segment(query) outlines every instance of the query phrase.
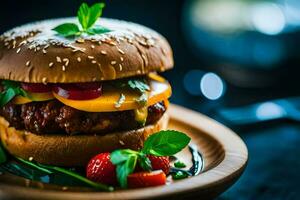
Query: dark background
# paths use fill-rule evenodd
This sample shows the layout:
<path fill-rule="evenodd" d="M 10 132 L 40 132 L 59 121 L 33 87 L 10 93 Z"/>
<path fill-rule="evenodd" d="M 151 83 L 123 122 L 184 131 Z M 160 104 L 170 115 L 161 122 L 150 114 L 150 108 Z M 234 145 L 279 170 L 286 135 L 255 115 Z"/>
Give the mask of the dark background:
<path fill-rule="evenodd" d="M 180 0 L 165 1 L 153 0 L 109 0 L 103 14 L 106 17 L 116 18 L 136 22 L 150 27 L 159 32 L 167 38 L 174 51 L 175 69 L 164 74 L 170 81 L 173 87 L 173 95 L 170 101 L 204 113 L 222 122 L 216 114 L 219 109 L 225 107 L 245 105 L 250 103 L 282 97 L 293 96 L 300 94 L 299 80 L 298 75 L 300 71 L 300 43 L 297 26 L 289 27 L 287 32 L 283 31 L 272 35 L 265 34 L 255 30 L 245 30 L 232 33 L 220 34 L 201 27 L 195 28 L 191 22 L 194 18 L 190 11 L 197 0 L 180 1 Z M 249 164 L 242 178 L 230 189 L 218 199 L 296 199 L 300 197 L 299 175 L 300 163 L 300 139 L 299 132 L 300 128 L 298 124 L 287 121 L 277 121 L 275 122 L 245 127 L 234 127 L 228 124 L 232 128 L 245 140 L 249 150 Z M 11 28 L 28 22 L 51 18 L 73 16 L 82 1 L 78 0 L 33 0 L 27 1 L 1 0 L 0 17 L 0 29 L 1 33 Z M 213 72 L 221 78 L 222 95 L 214 100 L 210 100 L 200 88 L 200 81 L 207 72 Z M 208 82 L 205 89 L 214 91 L 214 82 Z M 265 1 L 282 5 L 284 1 Z M 258 3 L 263 1 L 241 1 L 240 2 Z M 212 20 L 215 25 L 220 22 Z M 86 1 L 91 3 L 96 1 Z"/>

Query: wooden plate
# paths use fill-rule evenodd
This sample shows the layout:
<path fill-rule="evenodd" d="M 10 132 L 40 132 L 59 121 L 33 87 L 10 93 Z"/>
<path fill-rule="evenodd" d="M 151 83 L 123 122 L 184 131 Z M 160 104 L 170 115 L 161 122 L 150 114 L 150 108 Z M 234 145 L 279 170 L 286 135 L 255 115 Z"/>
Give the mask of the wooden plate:
<path fill-rule="evenodd" d="M 192 143 L 197 145 L 204 158 L 204 170 L 200 175 L 170 183 L 170 185 L 142 189 L 120 190 L 113 192 L 93 192 L 89 191 L 84 188 L 78 188 L 74 191 L 61 191 L 66 188 L 31 181 L 11 175 L 1 175 L 0 177 L 8 177 L 0 179 L 0 199 L 14 198 L 31 199 L 58 199 L 66 200 L 89 199 L 93 200 L 106 199 L 146 199 L 163 198 L 184 199 L 188 197 L 192 197 L 204 199 L 210 199 L 217 196 L 224 191 L 235 182 L 242 173 L 246 165 L 248 156 L 247 148 L 243 142 L 234 132 L 215 121 L 203 115 L 176 105 L 171 105 L 169 110 L 170 118 L 169 128 L 182 131 L 188 134 L 192 139 Z M 188 151 L 185 151 L 178 155 L 182 159 L 189 159 Z"/>

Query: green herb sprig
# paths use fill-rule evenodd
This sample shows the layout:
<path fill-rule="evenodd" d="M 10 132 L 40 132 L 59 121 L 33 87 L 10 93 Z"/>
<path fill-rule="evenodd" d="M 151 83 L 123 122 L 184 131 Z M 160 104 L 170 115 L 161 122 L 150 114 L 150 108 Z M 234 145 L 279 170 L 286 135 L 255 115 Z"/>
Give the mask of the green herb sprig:
<path fill-rule="evenodd" d="M 82 3 L 77 13 L 77 17 L 81 27 L 74 23 L 67 23 L 61 24 L 52 29 L 52 30 L 56 31 L 59 35 L 61 35 L 65 37 L 72 37 L 79 36 L 84 33 L 91 35 L 98 34 L 107 33 L 105 32 L 110 32 L 110 30 L 104 27 L 96 25 L 94 25 L 98 19 L 102 15 L 102 11 L 106 4 L 102 3 L 97 3 L 93 4 L 90 8 L 87 3 Z"/>
<path fill-rule="evenodd" d="M 145 141 L 143 149 L 140 151 L 134 151 L 129 149 L 125 149 L 117 150 L 111 153 L 110 158 L 111 162 L 116 166 L 117 178 L 119 183 L 122 188 L 127 188 L 127 176 L 133 172 L 136 166 L 136 163 L 139 163 L 142 168 L 147 171 L 151 171 L 151 162 L 146 155 L 163 156 L 169 156 L 173 155 L 177 153 L 187 146 L 191 139 L 186 135 L 178 131 L 172 130 L 168 130 L 164 131 L 161 131 L 152 135 Z"/>
<path fill-rule="evenodd" d="M 57 172 L 63 174 L 63 175 L 71 177 L 89 186 L 99 190 L 109 191 L 113 191 L 114 189 L 113 187 L 109 186 L 99 183 L 94 182 L 74 172 L 60 167 L 48 165 L 44 165 L 39 163 L 37 163 L 30 161 L 25 160 L 21 158 L 16 157 L 17 160 L 33 168 L 49 175 L 50 175 Z"/>
<path fill-rule="evenodd" d="M 15 96 L 19 95 L 27 97 L 27 93 L 20 87 L 20 83 L 12 81 L 6 80 L 4 80 L 0 83 L 4 86 L 4 90 L 0 93 L 0 107 L 2 107 L 12 100 Z"/>

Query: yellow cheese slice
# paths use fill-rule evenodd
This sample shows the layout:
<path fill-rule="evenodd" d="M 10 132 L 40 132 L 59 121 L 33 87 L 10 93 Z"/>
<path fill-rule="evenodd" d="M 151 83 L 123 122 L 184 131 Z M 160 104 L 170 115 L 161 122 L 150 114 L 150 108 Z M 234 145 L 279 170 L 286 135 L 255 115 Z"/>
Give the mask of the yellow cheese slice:
<path fill-rule="evenodd" d="M 15 104 L 23 104 L 28 103 L 34 101 L 45 101 L 49 100 L 54 99 L 54 97 L 52 93 L 51 92 L 45 93 L 36 93 L 26 92 L 26 93 L 28 97 L 20 96 L 21 95 L 14 97 L 14 98 L 12 102 Z"/>
<path fill-rule="evenodd" d="M 136 100 L 140 95 L 135 92 L 122 89 L 112 88 L 107 87 L 103 89 L 103 94 L 99 97 L 95 99 L 87 100 L 72 100 L 64 98 L 60 96 L 53 92 L 54 97 L 64 104 L 68 106 L 72 107 L 76 109 L 88 112 L 108 112 L 128 110 L 132 110 L 142 107 Z M 171 92 L 171 87 L 167 81 L 163 82 L 158 81 L 151 79 L 149 83 L 151 90 L 148 95 L 148 101 L 146 106 L 149 106 L 161 101 L 168 99 L 171 95 L 172 91 Z M 117 103 L 120 97 L 120 93 L 125 95 L 125 100 L 120 106 L 116 106 L 116 101 Z"/>

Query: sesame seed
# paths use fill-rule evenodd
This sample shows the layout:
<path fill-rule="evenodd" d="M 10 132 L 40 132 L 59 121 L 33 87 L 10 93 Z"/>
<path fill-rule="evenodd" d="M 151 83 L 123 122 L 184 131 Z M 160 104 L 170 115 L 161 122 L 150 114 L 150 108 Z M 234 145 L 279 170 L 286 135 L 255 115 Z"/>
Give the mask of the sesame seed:
<path fill-rule="evenodd" d="M 141 70 L 137 70 L 137 74 L 141 74 Z"/>
<path fill-rule="evenodd" d="M 16 52 L 18 54 L 21 50 L 21 48 L 18 48 Z"/>
<path fill-rule="evenodd" d="M 98 63 L 94 60 L 90 61 L 94 64 Z"/>
<path fill-rule="evenodd" d="M 44 77 L 42 79 L 43 84 L 47 85 L 45 84 L 47 84 L 47 79 L 48 78 Z"/>
<path fill-rule="evenodd" d="M 39 51 L 40 49 L 40 47 L 37 47 L 36 50 Z"/>
<path fill-rule="evenodd" d="M 81 58 L 79 57 L 77 57 L 77 61 L 80 62 L 81 62 Z"/>
<path fill-rule="evenodd" d="M 98 41 L 98 44 L 101 45 L 103 43 L 100 41 Z"/>
<path fill-rule="evenodd" d="M 119 140 L 119 142 L 121 145 L 125 145 L 125 143 L 121 140 Z"/>
<path fill-rule="evenodd" d="M 16 40 L 13 40 L 13 50 L 16 46 Z"/>
<path fill-rule="evenodd" d="M 4 45 L 6 46 L 9 46 L 9 43 L 7 42 L 6 41 Z"/>
<path fill-rule="evenodd" d="M 51 67 L 55 64 L 52 62 L 51 62 L 49 63 L 49 67 Z"/>
<path fill-rule="evenodd" d="M 63 61 L 65 62 L 65 66 L 68 66 L 69 62 L 69 59 L 68 58 L 64 58 Z"/>
<path fill-rule="evenodd" d="M 62 187 L 63 192 L 64 191 L 68 190 L 68 187 L 64 186 L 65 187 Z"/>
<path fill-rule="evenodd" d="M 124 59 L 123 56 L 122 58 L 121 56 L 120 59 L 123 63 Z"/>
<path fill-rule="evenodd" d="M 26 66 L 30 66 L 31 61 L 27 61 L 26 64 Z"/>
<path fill-rule="evenodd" d="M 123 68 L 122 64 L 119 64 L 119 69 L 121 72 Z"/>
<path fill-rule="evenodd" d="M 93 76 L 92 81 L 96 81 L 97 80 L 95 76 L 94 78 Z"/>
<path fill-rule="evenodd" d="M 80 38 L 75 41 L 79 43 L 84 43 L 86 41 L 82 38 Z"/>
<path fill-rule="evenodd" d="M 93 45 L 91 45 L 91 48 L 94 49 L 96 47 Z"/>
<path fill-rule="evenodd" d="M 42 51 L 45 55 L 47 52 L 44 48 Z"/>
<path fill-rule="evenodd" d="M 61 63 L 62 62 L 60 57 L 57 56 L 56 59 L 57 62 Z"/>
<path fill-rule="evenodd" d="M 94 56 L 88 56 L 89 59 L 94 59 Z"/>
<path fill-rule="evenodd" d="M 99 51 L 102 53 L 100 54 L 106 55 L 107 53 L 107 52 L 103 50 Z"/>
<path fill-rule="evenodd" d="M 118 48 L 118 51 L 122 54 L 124 55 L 126 53 L 124 51 Z"/>
<path fill-rule="evenodd" d="M 117 62 L 118 61 L 111 61 L 111 65 L 115 65 Z"/>
<path fill-rule="evenodd" d="M 29 157 L 28 159 L 29 161 L 33 161 L 33 157 Z"/>
<path fill-rule="evenodd" d="M 66 69 L 65 65 L 62 65 L 62 71 L 66 71 Z"/>

